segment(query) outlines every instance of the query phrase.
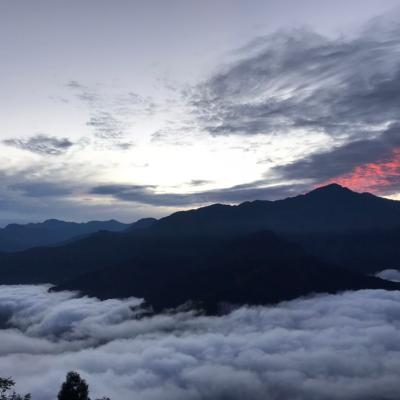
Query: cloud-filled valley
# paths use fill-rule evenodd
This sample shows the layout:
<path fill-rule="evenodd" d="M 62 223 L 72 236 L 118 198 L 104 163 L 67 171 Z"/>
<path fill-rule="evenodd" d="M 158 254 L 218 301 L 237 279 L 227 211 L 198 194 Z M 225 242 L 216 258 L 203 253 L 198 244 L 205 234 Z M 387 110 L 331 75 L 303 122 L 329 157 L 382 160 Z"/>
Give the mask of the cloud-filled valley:
<path fill-rule="evenodd" d="M 0 375 L 15 377 L 18 391 L 32 392 L 34 399 L 48 400 L 54 398 L 67 371 L 72 369 L 80 372 L 90 385 L 92 396 L 108 395 L 115 400 L 142 399 L 146 400 L 171 399 L 273 399 L 396 399 L 399 391 L 400 347 L 398 341 L 400 330 L 400 293 L 377 290 L 368 290 L 332 295 L 323 295 L 281 303 L 272 307 L 242 307 L 228 315 L 217 317 L 196 316 L 188 312 L 135 319 L 137 299 L 99 301 L 95 298 L 81 297 L 69 292 L 48 293 L 48 286 L 2 286 L 0 293 L 0 316 L 5 329 L 0 330 Z"/>

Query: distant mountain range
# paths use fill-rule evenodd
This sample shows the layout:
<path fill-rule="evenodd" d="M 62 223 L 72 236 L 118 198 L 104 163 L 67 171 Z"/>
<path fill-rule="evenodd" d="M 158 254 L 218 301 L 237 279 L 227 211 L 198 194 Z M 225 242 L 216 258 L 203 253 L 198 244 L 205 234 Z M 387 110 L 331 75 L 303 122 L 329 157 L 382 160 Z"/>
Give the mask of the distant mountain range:
<path fill-rule="evenodd" d="M 0 230 L 0 251 L 7 252 L 13 252 L 20 251 L 35 247 L 54 245 L 73 240 L 76 240 L 85 236 L 101 231 L 120 232 L 128 229 L 133 230 L 139 227 L 148 226 L 156 220 L 151 218 L 147 218 L 138 221 L 133 224 L 124 224 L 114 220 L 104 221 L 92 221 L 85 223 L 66 222 L 54 219 L 47 220 L 42 223 L 16 224 L 10 224 Z"/>
<path fill-rule="evenodd" d="M 174 307 L 189 301 L 199 302 L 210 313 L 216 313 L 220 303 L 251 304 L 265 304 L 318 292 L 331 292 L 367 288 L 400 289 L 400 284 L 369 276 L 369 274 L 387 268 L 400 268 L 400 202 L 377 197 L 370 194 L 360 194 L 334 184 L 314 190 L 307 194 L 283 200 L 247 202 L 237 206 L 215 205 L 173 214 L 160 220 L 146 219 L 117 232 L 101 231 L 58 246 L 34 248 L 21 252 L 0 254 L 0 283 L 36 283 L 49 282 L 57 285 L 56 290 L 73 289 L 102 298 L 131 296 L 142 297 L 157 310 Z"/>

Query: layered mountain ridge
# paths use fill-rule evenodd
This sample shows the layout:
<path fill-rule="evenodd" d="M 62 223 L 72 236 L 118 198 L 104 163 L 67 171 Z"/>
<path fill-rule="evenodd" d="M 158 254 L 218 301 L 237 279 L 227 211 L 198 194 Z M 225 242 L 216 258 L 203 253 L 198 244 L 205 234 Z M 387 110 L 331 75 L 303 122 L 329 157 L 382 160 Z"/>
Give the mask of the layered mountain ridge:
<path fill-rule="evenodd" d="M 382 198 L 366 193 L 357 193 L 333 183 L 305 194 L 283 200 L 247 202 L 236 206 L 217 204 L 193 210 L 178 212 L 159 220 L 142 220 L 138 225 L 119 232 L 101 231 L 60 246 L 30 249 L 19 253 L 0 254 L 0 283 L 54 283 L 57 289 L 77 290 L 102 298 L 135 296 L 143 298 L 158 311 L 192 301 L 201 303 L 208 312 L 215 313 L 219 304 L 226 302 L 237 304 L 263 304 L 285 300 L 313 293 L 373 288 L 400 289 L 400 284 L 369 276 L 373 272 L 387 268 L 400 268 L 400 250 L 398 245 L 400 237 L 400 202 Z"/>
<path fill-rule="evenodd" d="M 9 224 L 0 230 L 0 251 L 7 252 L 15 252 L 24 250 L 35 247 L 56 245 L 65 242 L 76 240 L 88 235 L 101 231 L 120 232 L 128 229 L 132 230 L 150 225 L 156 220 L 152 218 L 146 218 L 131 224 L 125 224 L 115 220 L 101 221 L 91 221 L 84 223 L 68 222 L 55 219 L 49 219 L 40 223 L 16 224 Z"/>

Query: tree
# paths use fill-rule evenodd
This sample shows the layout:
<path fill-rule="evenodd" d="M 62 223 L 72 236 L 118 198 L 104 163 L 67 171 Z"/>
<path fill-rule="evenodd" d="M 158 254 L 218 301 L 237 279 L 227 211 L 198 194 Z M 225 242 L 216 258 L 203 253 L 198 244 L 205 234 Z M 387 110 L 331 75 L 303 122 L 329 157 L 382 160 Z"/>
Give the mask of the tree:
<path fill-rule="evenodd" d="M 78 373 L 74 371 L 69 371 L 66 377 L 66 381 L 62 385 L 60 391 L 58 395 L 58 400 L 90 400 L 89 395 L 89 389 L 88 385 L 84 379 L 82 379 Z M 107 397 L 103 397 L 100 399 L 95 400 L 111 400 Z M 14 399 L 17 400 L 30 400 L 30 398 L 26 399 Z M 1 397 L 0 400 L 4 400 Z"/>
<path fill-rule="evenodd" d="M 66 375 L 66 381 L 62 385 L 60 391 L 58 395 L 58 400 L 90 400 L 89 395 L 88 397 L 89 391 L 88 385 L 85 380 L 81 378 L 77 372 L 71 371 Z M 31 400 L 31 394 L 22 395 L 18 394 L 13 390 L 15 383 L 13 379 L 9 378 L 4 378 L 0 377 L 0 400 Z M 107 397 L 103 397 L 100 399 L 95 400 L 111 400 Z"/>
<path fill-rule="evenodd" d="M 30 394 L 22 395 L 16 393 L 13 389 L 15 385 L 15 382 L 10 378 L 1 378 L 0 376 L 0 400 L 30 400 L 31 398 Z"/>
<path fill-rule="evenodd" d="M 62 385 L 59 393 L 58 394 L 58 400 L 89 400 L 89 390 L 88 385 L 84 379 L 82 379 L 78 373 L 73 371 L 69 371 L 66 377 L 66 381 Z"/>

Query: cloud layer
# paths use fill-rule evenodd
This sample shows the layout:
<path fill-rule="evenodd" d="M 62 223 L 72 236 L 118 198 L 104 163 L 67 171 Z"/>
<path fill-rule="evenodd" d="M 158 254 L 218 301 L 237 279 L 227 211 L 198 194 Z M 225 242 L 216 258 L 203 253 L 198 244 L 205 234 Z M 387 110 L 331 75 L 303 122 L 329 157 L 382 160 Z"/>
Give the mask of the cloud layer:
<path fill-rule="evenodd" d="M 332 136 L 356 137 L 367 136 L 387 122 L 398 120 L 400 73 L 398 55 L 400 48 L 400 24 L 385 19 L 370 23 L 357 37 L 332 39 L 303 28 L 287 32 L 283 31 L 256 40 L 243 51 L 241 59 L 226 68 L 198 86 L 193 95 L 192 102 L 204 127 L 212 134 L 258 134 L 290 133 L 291 129 L 305 129 L 308 133 L 317 130 Z"/>
<path fill-rule="evenodd" d="M 60 155 L 66 152 L 69 148 L 73 146 L 73 142 L 67 138 L 59 138 L 42 134 L 38 134 L 25 139 L 20 139 L 16 138 L 3 140 L 4 144 L 15 147 L 35 153 L 45 155 L 50 155 L 55 156 Z"/>
<path fill-rule="evenodd" d="M 336 147 L 328 151 L 312 154 L 289 164 L 272 168 L 282 179 L 306 179 L 323 183 L 335 182 L 359 191 L 371 191 L 386 195 L 398 192 L 400 188 L 400 124 L 393 124 L 377 138 L 362 140 L 356 140 L 344 145 Z"/>
<path fill-rule="evenodd" d="M 238 185 L 232 187 L 188 193 L 161 193 L 156 191 L 157 187 L 149 185 L 102 185 L 94 187 L 90 190 L 91 194 L 102 196 L 109 196 L 119 200 L 156 206 L 164 206 L 168 207 L 179 206 L 197 205 L 213 203 L 239 203 L 256 199 L 268 199 L 268 200 L 296 195 L 306 187 L 300 184 L 296 185 L 283 185 L 268 186 L 268 180 L 261 180 L 246 184 Z"/>
<path fill-rule="evenodd" d="M 93 132 L 95 138 L 109 141 L 108 146 L 121 150 L 129 149 L 133 144 L 129 139 L 127 134 L 133 123 L 132 118 L 140 115 L 148 117 L 153 115 L 157 107 L 156 103 L 149 97 L 145 97 L 131 91 L 108 95 L 101 94 L 98 89 L 89 87 L 77 81 L 72 80 L 67 83 L 67 87 L 73 92 L 76 98 L 88 107 L 89 117 L 86 124 Z"/>
<path fill-rule="evenodd" d="M 0 292 L 0 312 L 2 324 L 7 323 L 7 328 L 0 331 L 0 375 L 11 375 L 17 380 L 19 392 L 31 391 L 36 399 L 46 400 L 54 398 L 67 370 L 77 369 L 88 381 L 92 389 L 92 396 L 107 395 L 119 400 L 138 399 L 142 400 L 267 399 L 397 399 L 400 388 L 400 347 L 397 339 L 400 332 L 400 292 L 372 291 L 349 292 L 339 295 L 325 295 L 283 303 L 273 307 L 241 308 L 226 316 L 218 317 L 203 317 L 185 313 L 136 319 L 134 306 L 140 302 L 136 299 L 100 301 L 96 299 L 76 297 L 73 293 L 47 293 L 47 286 L 2 286 Z"/>

